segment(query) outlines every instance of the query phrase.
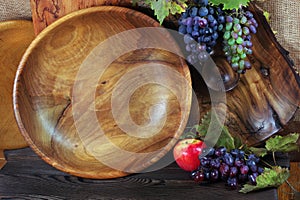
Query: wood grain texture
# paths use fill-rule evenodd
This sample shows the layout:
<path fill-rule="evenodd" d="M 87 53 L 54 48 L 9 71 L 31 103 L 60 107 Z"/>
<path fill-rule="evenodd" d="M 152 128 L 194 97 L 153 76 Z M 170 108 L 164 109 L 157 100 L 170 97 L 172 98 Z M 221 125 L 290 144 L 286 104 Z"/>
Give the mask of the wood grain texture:
<path fill-rule="evenodd" d="M 281 200 L 298 200 L 300 197 L 300 162 L 291 162 L 290 165 L 290 176 L 288 180 L 289 184 L 297 191 L 293 191 L 291 187 L 286 183 L 282 184 L 278 189 L 278 199 Z"/>
<path fill-rule="evenodd" d="M 46 27 L 55 21 L 59 18 L 64 16 L 74 11 L 95 6 L 110 5 L 128 7 L 133 7 L 130 0 L 75 0 L 69 1 L 71 0 L 30 0 L 32 13 L 32 17 L 34 25 L 35 33 L 36 35 L 42 31 Z"/>
<path fill-rule="evenodd" d="M 189 69 L 180 57 L 165 50 L 137 48 L 144 42 L 149 44 L 162 42 L 156 36 L 166 42 L 173 49 L 179 49 L 165 31 L 163 35 L 152 35 L 140 34 L 135 36 L 132 44 L 121 43 L 117 45 L 111 44 L 98 54 L 91 51 L 108 37 L 130 29 L 145 27 L 159 27 L 158 22 L 143 14 L 127 8 L 105 6 L 92 8 L 71 13 L 52 24 L 43 32 L 38 35 L 26 52 L 18 69 L 14 93 L 14 103 L 17 121 L 22 132 L 31 147 L 46 161 L 60 170 L 83 177 L 96 178 L 111 178 L 123 176 L 132 171 L 144 169 L 159 160 L 175 143 L 185 128 L 191 103 L 191 81 Z M 153 123 L 147 130 L 136 134 L 130 135 L 118 125 L 127 124 L 127 118 L 132 118 L 134 123 L 142 126 Z M 188 84 L 184 85 L 176 81 L 175 77 L 161 70 L 152 70 L 158 66 L 162 66 L 177 73 L 184 77 Z M 125 52 L 106 67 L 105 61 L 128 45 L 137 45 L 134 51 Z M 125 97 L 127 93 L 126 89 L 139 86 L 133 93 L 128 102 L 129 106 L 129 116 L 122 110 L 126 105 Z M 156 72 L 153 82 L 144 85 L 140 85 L 139 78 L 147 77 L 147 73 Z M 115 89 L 122 77 L 130 72 L 138 72 L 126 78 L 130 84 L 126 86 L 126 81 L 119 90 Z M 106 162 L 117 160 L 118 170 L 104 164 L 96 158 L 101 158 Z M 113 116 L 111 101 L 114 90 L 117 97 L 114 108 L 120 120 Z M 121 150 L 137 153 L 129 157 L 115 151 L 115 146 L 110 144 L 116 144 Z M 153 130 L 164 118 L 165 122 L 156 134 L 150 136 L 146 135 Z M 164 80 L 165 84 L 172 84 L 174 91 L 163 85 L 155 83 L 160 80 Z M 178 104 L 178 96 L 174 95 L 175 90 L 180 92 L 184 98 Z M 97 123 L 92 123 L 88 117 L 96 115 Z M 78 93 L 75 88 L 75 81 L 83 89 Z M 137 70 L 146 65 L 154 67 L 147 70 Z M 79 118 L 75 121 L 74 113 L 82 113 Z M 78 76 L 80 70 L 84 69 L 83 76 Z M 103 134 L 96 129 L 100 124 Z M 96 78 L 96 84 L 88 82 Z M 103 73 L 97 73 L 103 69 Z M 88 120 L 81 122 L 83 118 Z M 145 134 L 145 138 L 140 137 Z"/>
<path fill-rule="evenodd" d="M 20 133 L 16 122 L 14 117 L 13 108 L 12 98 L 13 84 L 18 65 L 24 52 L 34 38 L 33 26 L 32 22 L 28 21 L 20 20 L 14 21 L 5 21 L 0 23 L 0 89 L 0 133 L 0 150 L 7 149 L 13 149 L 28 146 L 24 139 Z"/>
<path fill-rule="evenodd" d="M 226 124 L 232 133 L 240 138 L 249 145 L 258 145 L 267 138 L 280 132 L 284 133 L 286 129 L 292 132 L 298 131 L 299 127 L 290 124 L 291 122 L 299 124 L 299 122 L 294 122 L 295 114 L 298 109 L 300 101 L 299 75 L 295 72 L 292 61 L 289 59 L 288 54 L 278 43 L 261 10 L 252 3 L 249 9 L 253 11 L 255 19 L 257 20 L 259 25 L 257 34 L 252 36 L 253 46 L 253 55 L 247 56 L 252 65 L 252 69 L 247 71 L 246 74 L 242 75 L 236 87 L 230 91 L 226 93 L 226 102 L 221 102 L 218 109 L 227 109 Z M 203 89 L 198 90 L 198 99 L 203 116 L 209 108 L 210 100 L 209 94 L 203 85 L 203 80 L 196 77 L 193 81 L 193 88 L 199 87 Z M 230 69 L 229 65 L 220 48 L 214 56 L 214 60 L 219 68 Z"/>
<path fill-rule="evenodd" d="M 241 194 L 236 191 L 228 190 L 223 183 L 219 183 L 206 185 L 199 185 L 193 182 L 189 177 L 187 173 L 182 170 L 174 163 L 166 167 L 154 172 L 135 174 L 126 177 L 108 180 L 99 180 L 79 178 L 59 171 L 43 162 L 29 147 L 24 149 L 6 151 L 8 163 L 0 172 L 0 197 L 4 199 L 48 199 L 52 200 L 67 199 L 81 200 L 82 199 L 108 199 L 112 200 L 119 199 L 125 200 L 129 199 L 134 200 L 141 200 L 154 199 L 165 200 L 169 199 L 180 200 L 187 198 L 192 199 L 223 200 L 259 200 L 263 199 L 272 200 L 277 200 L 277 191 L 273 188 L 257 192 L 246 194 Z"/>

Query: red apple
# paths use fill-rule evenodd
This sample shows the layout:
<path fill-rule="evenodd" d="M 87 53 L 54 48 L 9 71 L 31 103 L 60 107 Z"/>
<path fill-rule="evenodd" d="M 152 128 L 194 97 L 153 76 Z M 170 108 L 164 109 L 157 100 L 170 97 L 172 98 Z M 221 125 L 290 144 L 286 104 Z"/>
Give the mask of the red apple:
<path fill-rule="evenodd" d="M 192 171 L 196 169 L 200 166 L 199 156 L 202 152 L 202 151 L 206 146 L 204 142 L 200 140 L 196 139 L 183 139 L 185 140 L 180 140 L 175 146 L 173 150 L 173 153 L 175 160 L 179 167 L 186 171 Z"/>

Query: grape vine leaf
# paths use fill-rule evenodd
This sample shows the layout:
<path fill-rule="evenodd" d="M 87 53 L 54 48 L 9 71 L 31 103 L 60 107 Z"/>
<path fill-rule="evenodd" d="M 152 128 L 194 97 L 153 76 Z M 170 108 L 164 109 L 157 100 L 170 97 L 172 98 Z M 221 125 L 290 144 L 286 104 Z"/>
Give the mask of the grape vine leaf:
<path fill-rule="evenodd" d="M 248 6 L 248 5 L 251 0 L 210 0 L 210 2 L 214 5 L 218 6 L 218 5 L 222 4 L 224 5 L 223 9 L 230 9 L 228 10 L 234 9 L 238 9 L 242 6 Z"/>
<path fill-rule="evenodd" d="M 274 137 L 267 140 L 265 146 L 268 151 L 277 152 L 283 152 L 285 153 L 293 151 L 299 151 L 299 146 L 297 143 L 298 140 L 300 135 L 299 133 L 294 133 L 284 136 L 282 136 L 278 135 Z"/>
<path fill-rule="evenodd" d="M 184 12 L 187 6 L 186 2 L 188 1 L 186 0 L 145 0 L 145 4 L 149 5 L 152 10 L 153 10 L 155 15 L 160 23 L 161 24 L 162 24 L 164 20 L 170 13 L 173 15 Z M 138 0 L 134 0 L 135 4 L 137 1 Z"/>
<path fill-rule="evenodd" d="M 223 146 L 227 148 L 229 150 L 236 148 L 236 142 L 235 138 L 233 138 L 229 131 L 227 127 L 223 125 L 221 125 L 222 128 L 221 133 L 216 144 L 214 145 L 217 147 Z M 201 120 L 201 122 L 199 126 L 197 126 L 197 130 L 198 134 L 203 140 L 207 133 L 207 131 L 211 123 L 211 119 L 213 119 L 217 120 L 217 117 L 212 117 L 212 113 L 210 110 Z M 240 143 L 239 141 L 238 143 Z"/>
<path fill-rule="evenodd" d="M 247 193 L 253 191 L 265 188 L 273 187 L 277 187 L 287 180 L 290 174 L 288 169 L 287 168 L 283 168 L 279 166 L 276 166 L 272 168 L 265 168 L 263 173 L 256 178 L 257 185 L 255 185 L 245 184 L 241 190 L 239 192 L 243 193 Z"/>
<path fill-rule="evenodd" d="M 250 147 L 249 150 L 257 156 L 259 157 L 263 157 L 268 154 L 268 150 L 266 148 L 262 148 Z"/>
<path fill-rule="evenodd" d="M 270 13 L 266 11 L 263 11 L 263 15 L 264 15 L 268 23 L 270 23 Z"/>

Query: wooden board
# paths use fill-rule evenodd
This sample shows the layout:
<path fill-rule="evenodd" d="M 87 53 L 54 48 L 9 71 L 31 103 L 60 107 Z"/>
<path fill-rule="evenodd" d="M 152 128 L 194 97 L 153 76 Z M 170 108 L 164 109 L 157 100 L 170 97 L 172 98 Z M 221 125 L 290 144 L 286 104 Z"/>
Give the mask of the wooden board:
<path fill-rule="evenodd" d="M 6 155 L 8 159 L 7 167 L 0 171 L 0 194 L 3 199 L 37 199 L 60 200 L 69 199 L 76 200 L 89 199 L 130 200 L 168 200 L 172 199 L 176 200 L 189 199 L 222 200 L 277 200 L 277 194 L 276 189 L 272 188 L 247 194 L 238 193 L 236 190 L 228 190 L 223 182 L 204 185 L 199 185 L 189 178 L 189 175 L 174 163 L 162 169 L 152 172 L 132 175 L 121 178 L 109 180 L 103 180 L 85 179 L 73 176 L 54 169 L 41 160 L 30 148 L 6 151 Z"/>
<path fill-rule="evenodd" d="M 50 0 L 41 1 L 39 0 L 30 0 L 31 3 L 32 17 L 33 20 L 35 33 L 36 35 L 42 31 L 46 27 L 55 21 L 59 18 L 65 15 L 74 11 L 86 8 L 103 5 L 112 5 L 128 7 L 132 7 L 132 4 L 130 0 L 121 0 L 123 1 L 117 0 L 54 0 L 56 1 Z"/>
<path fill-rule="evenodd" d="M 0 151 L 7 149 L 12 149 L 19 148 L 27 146 L 27 144 L 23 138 L 20 133 L 14 117 L 12 99 L 13 84 L 17 68 L 22 56 L 26 49 L 34 38 L 33 26 L 32 22 L 28 21 L 18 20 L 20 21 L 10 21 L 0 22 L 0 92 L 0 137 Z M 0 155 L 0 168 L 4 165 L 5 160 L 3 156 Z"/>

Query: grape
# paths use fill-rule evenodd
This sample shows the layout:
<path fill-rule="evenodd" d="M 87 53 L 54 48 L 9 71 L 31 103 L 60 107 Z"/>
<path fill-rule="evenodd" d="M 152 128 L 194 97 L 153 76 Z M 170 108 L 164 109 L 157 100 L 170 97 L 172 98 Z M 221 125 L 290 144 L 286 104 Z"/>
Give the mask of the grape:
<path fill-rule="evenodd" d="M 229 176 L 232 177 L 236 177 L 238 172 L 238 171 L 237 167 L 233 166 L 231 168 L 230 166 L 230 171 Z"/>
<path fill-rule="evenodd" d="M 241 174 L 248 174 L 249 170 L 249 167 L 246 165 L 244 165 L 240 167 L 240 170 Z"/>
<path fill-rule="evenodd" d="M 189 13 L 191 17 L 196 17 L 198 12 L 198 8 L 197 7 L 193 7 L 188 11 L 191 13 Z"/>
<path fill-rule="evenodd" d="M 203 172 L 199 171 L 195 171 L 193 172 L 192 172 L 191 176 L 194 181 L 198 183 L 199 182 L 203 182 L 205 180 L 205 176 Z"/>
<path fill-rule="evenodd" d="M 211 182 L 215 182 L 220 180 L 225 181 L 227 186 L 232 189 L 238 189 L 239 185 L 248 182 L 254 185 L 256 184 L 256 178 L 263 172 L 263 168 L 258 166 L 259 159 L 256 155 L 252 154 L 246 155 L 243 150 L 235 149 L 231 149 L 228 153 L 225 147 L 212 148 L 207 146 L 199 157 L 200 165 L 197 170 L 191 172 L 191 177 L 196 183 Z M 196 48 L 202 50 L 206 48 L 204 45 L 197 44 Z M 236 45 L 236 50 L 240 46 Z M 188 36 L 185 40 L 189 40 Z M 243 59 L 238 62 L 245 61 Z M 239 59 L 238 57 L 234 59 Z"/>
<path fill-rule="evenodd" d="M 200 51 L 198 55 L 198 57 L 199 61 L 204 62 L 208 59 L 209 56 L 207 52 L 204 50 L 205 51 Z"/>
<path fill-rule="evenodd" d="M 243 27 L 242 30 L 244 35 L 249 35 L 250 33 L 250 31 L 248 27 Z"/>
<path fill-rule="evenodd" d="M 228 23 L 233 22 L 233 18 L 230 16 L 226 16 L 226 22 Z"/>
<path fill-rule="evenodd" d="M 240 150 L 238 156 L 236 157 L 241 158 L 243 159 L 245 155 L 245 152 L 242 150 Z"/>
<path fill-rule="evenodd" d="M 199 10 L 199 16 L 202 17 L 207 16 L 209 12 L 207 8 L 205 7 L 200 7 Z"/>
<path fill-rule="evenodd" d="M 246 17 L 251 19 L 252 17 L 253 19 L 253 15 L 250 11 L 246 11 L 245 14 Z"/>
<path fill-rule="evenodd" d="M 207 6 L 208 4 L 208 0 L 194 0 L 194 2 L 199 4 L 203 6 Z"/>
<path fill-rule="evenodd" d="M 228 186 L 232 189 L 236 189 L 238 185 L 237 182 L 237 178 L 235 177 L 231 178 L 228 178 L 227 183 Z"/>
<path fill-rule="evenodd" d="M 217 21 L 218 19 L 218 23 L 221 24 L 225 23 L 225 19 L 226 21 L 225 16 L 221 15 L 219 15 Z"/>
<path fill-rule="evenodd" d="M 220 147 L 217 149 L 221 151 L 221 155 L 225 155 L 225 154 L 227 151 L 226 147 Z"/>
<path fill-rule="evenodd" d="M 252 172 L 257 172 L 258 167 L 255 165 L 253 165 L 249 167 Z"/>
<path fill-rule="evenodd" d="M 221 163 L 220 164 L 220 159 L 218 158 L 214 159 L 212 159 L 210 163 L 211 167 L 217 169 L 220 167 Z"/>
<path fill-rule="evenodd" d="M 219 170 L 222 176 L 227 177 L 229 176 L 230 170 L 229 166 L 227 164 L 223 163 L 220 165 L 220 166 Z"/>
<path fill-rule="evenodd" d="M 212 169 L 210 173 L 210 180 L 213 181 L 217 181 L 219 177 L 219 171 L 216 169 Z"/>
<path fill-rule="evenodd" d="M 205 179 L 208 181 L 210 180 L 210 171 L 208 170 L 204 172 Z"/>
<path fill-rule="evenodd" d="M 239 174 L 238 177 L 238 179 L 240 183 L 244 183 L 248 181 L 248 174 Z"/>
<path fill-rule="evenodd" d="M 241 25 L 242 24 L 245 24 L 247 21 L 247 17 L 246 16 L 242 16 L 240 20 Z"/>
<path fill-rule="evenodd" d="M 209 14 L 213 15 L 215 12 L 214 8 L 212 7 L 208 7 L 209 13 Z"/>
<path fill-rule="evenodd" d="M 205 156 L 213 156 L 215 152 L 215 149 L 211 147 L 207 148 L 205 148 L 202 150 L 202 154 Z"/>
<path fill-rule="evenodd" d="M 256 34 L 257 31 L 255 26 L 254 25 L 250 25 L 249 28 L 252 33 Z"/>
<path fill-rule="evenodd" d="M 207 18 L 208 22 L 211 22 L 215 20 L 214 16 L 212 15 L 208 15 Z"/>
<path fill-rule="evenodd" d="M 190 32 L 191 34 L 193 30 L 192 26 L 187 26 L 187 28 L 186 32 L 190 34 Z"/>
<path fill-rule="evenodd" d="M 235 166 L 239 168 L 244 164 L 244 160 L 240 158 L 237 157 L 235 160 L 234 165 Z"/>
<path fill-rule="evenodd" d="M 259 167 L 258 166 L 257 171 L 258 174 L 262 174 L 264 171 L 265 170 L 261 167 Z"/>
<path fill-rule="evenodd" d="M 230 166 L 233 166 L 234 162 L 233 156 L 229 153 L 225 153 L 224 158 L 225 163 Z"/>
<path fill-rule="evenodd" d="M 200 162 L 202 166 L 207 167 L 210 165 L 210 161 L 212 161 L 207 157 L 202 157 L 201 159 L 200 157 Z"/>
<path fill-rule="evenodd" d="M 254 18 L 252 13 L 249 11 L 243 11 L 241 7 L 238 14 L 232 10 L 232 15 L 226 16 L 225 29 L 223 26 L 223 43 L 224 47 L 223 50 L 226 57 L 233 70 L 239 73 L 245 73 L 246 69 L 251 69 L 251 65 L 249 61 L 247 61 L 247 54 L 253 54 L 252 47 L 253 45 L 251 41 L 251 33 L 254 34 L 257 32 L 258 23 Z M 231 48 L 229 47 L 236 46 L 237 44 L 237 48 Z"/>
<path fill-rule="evenodd" d="M 246 163 L 249 167 L 257 164 L 256 163 L 254 160 L 248 158 L 247 162 Z"/>
<path fill-rule="evenodd" d="M 248 160 L 251 160 L 255 162 L 256 163 L 258 163 L 260 161 L 259 156 L 258 158 L 255 154 L 251 154 L 248 156 Z"/>
<path fill-rule="evenodd" d="M 256 178 L 253 174 L 249 174 L 251 175 L 248 175 L 248 179 L 249 181 L 252 185 L 256 185 Z"/>
<path fill-rule="evenodd" d="M 191 43 L 190 38 L 193 40 L 193 43 L 197 43 L 201 46 L 206 47 L 201 49 L 197 48 L 196 49 L 186 46 L 187 56 L 187 61 L 192 64 L 199 62 L 197 61 L 204 62 L 209 58 L 209 54 L 213 54 L 213 49 L 216 44 L 219 37 L 219 32 L 223 27 L 218 26 L 225 21 L 225 17 L 221 8 L 219 7 L 209 5 L 207 0 L 193 0 L 196 4 L 186 9 L 186 10 L 181 16 L 178 21 L 178 32 L 184 36 L 184 42 L 187 46 L 187 44 Z"/>

